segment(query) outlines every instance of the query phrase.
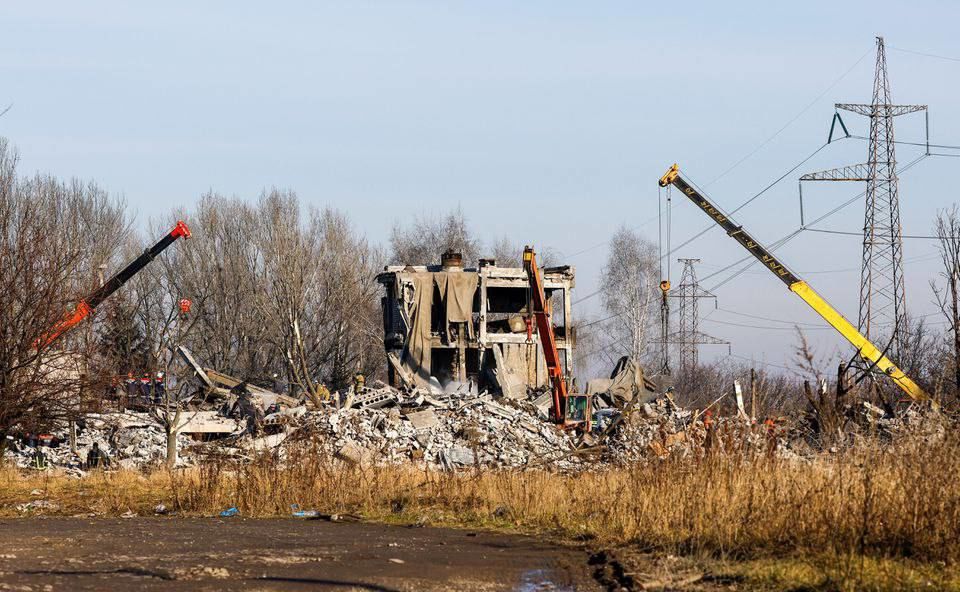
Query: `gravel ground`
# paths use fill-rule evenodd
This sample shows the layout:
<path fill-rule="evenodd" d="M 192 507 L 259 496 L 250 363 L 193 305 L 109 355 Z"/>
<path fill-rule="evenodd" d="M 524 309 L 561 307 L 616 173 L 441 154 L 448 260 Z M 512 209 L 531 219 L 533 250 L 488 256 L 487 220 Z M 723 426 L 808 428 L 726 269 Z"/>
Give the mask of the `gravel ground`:
<path fill-rule="evenodd" d="M 332 523 L 319 520 L 291 520 L 149 518 L 124 519 L 31 518 L 0 521 L 0 590 L 320 590 L 407 591 L 463 590 L 574 591 L 600 589 L 586 550 L 554 545 L 527 537 L 437 528 L 414 528 L 362 523 Z"/>

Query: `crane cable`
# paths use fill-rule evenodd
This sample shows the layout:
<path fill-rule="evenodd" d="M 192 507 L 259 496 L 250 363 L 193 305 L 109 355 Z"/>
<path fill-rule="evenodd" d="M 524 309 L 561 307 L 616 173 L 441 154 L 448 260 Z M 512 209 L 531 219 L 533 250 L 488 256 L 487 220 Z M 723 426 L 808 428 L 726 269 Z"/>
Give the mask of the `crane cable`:
<path fill-rule="evenodd" d="M 658 187 L 658 234 L 659 268 L 661 279 L 670 280 L 671 274 L 671 259 L 672 249 L 671 240 L 672 218 L 672 195 L 670 186 L 666 188 L 666 197 L 664 201 L 664 192 L 663 188 Z M 666 260 L 666 275 L 664 275 L 664 260 Z M 664 242 L 666 246 L 664 249 Z"/>

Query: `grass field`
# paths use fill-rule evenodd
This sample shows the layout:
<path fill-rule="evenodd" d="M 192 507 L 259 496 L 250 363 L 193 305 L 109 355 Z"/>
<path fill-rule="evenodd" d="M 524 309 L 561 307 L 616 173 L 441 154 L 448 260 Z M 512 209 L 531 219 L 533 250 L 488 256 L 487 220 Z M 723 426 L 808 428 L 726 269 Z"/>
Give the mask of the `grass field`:
<path fill-rule="evenodd" d="M 407 466 L 353 468 L 317 455 L 308 446 L 295 451 L 283 466 L 266 456 L 250 464 L 208 463 L 198 468 L 144 474 L 124 470 L 77 479 L 51 473 L 25 473 L 9 467 L 0 471 L 0 512 L 6 516 L 23 515 L 16 504 L 44 498 L 59 507 L 40 511 L 65 515 L 90 514 L 114 516 L 130 511 L 151 516 L 157 503 L 183 515 L 214 515 L 231 505 L 250 517 L 290 516 L 290 504 L 327 513 L 359 514 L 370 520 L 504 530 L 534 534 L 616 551 L 642 564 L 652 557 L 675 556 L 706 566 L 716 574 L 768 588 L 827 589 L 960 589 L 960 447 L 960 437 L 950 434 L 932 443 L 917 437 L 891 445 L 862 445 L 842 453 L 805 460 L 716 454 L 697 459 L 677 458 L 571 475 L 537 471 L 473 470 L 457 473 L 422 470 Z"/>

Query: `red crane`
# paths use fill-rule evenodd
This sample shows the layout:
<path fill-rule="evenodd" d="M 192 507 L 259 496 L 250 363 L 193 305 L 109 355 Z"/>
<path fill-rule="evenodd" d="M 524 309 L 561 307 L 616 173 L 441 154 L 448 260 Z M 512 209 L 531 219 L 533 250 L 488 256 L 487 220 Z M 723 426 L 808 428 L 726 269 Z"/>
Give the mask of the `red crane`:
<path fill-rule="evenodd" d="M 173 229 L 159 241 L 85 298 L 79 301 L 74 308 L 48 332 L 37 341 L 37 348 L 42 349 L 47 347 L 62 335 L 81 322 L 93 312 L 99 305 L 140 271 L 179 238 L 190 238 L 191 234 L 189 229 L 184 221 L 178 221 Z"/>
<path fill-rule="evenodd" d="M 526 245 L 523 256 L 523 266 L 529 277 L 531 299 L 528 313 L 534 318 L 544 355 L 550 380 L 553 399 L 553 420 L 557 423 L 569 426 L 585 424 L 586 430 L 590 429 L 590 413 L 588 396 L 580 395 L 572 395 L 568 393 L 567 381 L 564 375 L 556 343 L 556 339 L 551 320 L 551 308 L 546 296 L 543 283 L 537 263 L 534 248 Z"/>

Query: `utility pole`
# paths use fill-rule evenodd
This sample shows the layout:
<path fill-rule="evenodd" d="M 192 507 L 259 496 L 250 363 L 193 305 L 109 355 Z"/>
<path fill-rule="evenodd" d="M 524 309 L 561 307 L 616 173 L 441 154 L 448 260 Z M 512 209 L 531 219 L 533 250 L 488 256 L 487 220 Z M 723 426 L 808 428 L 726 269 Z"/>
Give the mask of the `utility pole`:
<path fill-rule="evenodd" d="M 879 344 L 891 343 L 888 356 L 897 361 L 902 350 L 904 337 L 905 303 L 901 225 L 898 195 L 893 118 L 897 116 L 927 110 L 927 105 L 896 105 L 892 103 L 883 37 L 876 37 L 877 52 L 872 104 L 837 103 L 834 124 L 840 118 L 841 127 L 846 128 L 839 116 L 839 109 L 870 117 L 868 162 L 804 175 L 799 181 L 863 181 L 867 182 L 865 215 L 863 233 L 859 310 L 859 330 L 867 338 Z"/>
<path fill-rule="evenodd" d="M 676 289 L 676 293 L 670 296 L 679 299 L 679 331 L 673 334 L 679 350 L 679 366 L 682 372 L 687 372 L 697 367 L 698 363 L 698 345 L 703 344 L 730 344 L 728 342 L 706 334 L 700 331 L 698 305 L 700 299 L 713 298 L 716 303 L 716 296 L 699 286 L 694 265 L 701 259 L 678 259 L 684 266 L 680 283 Z"/>

